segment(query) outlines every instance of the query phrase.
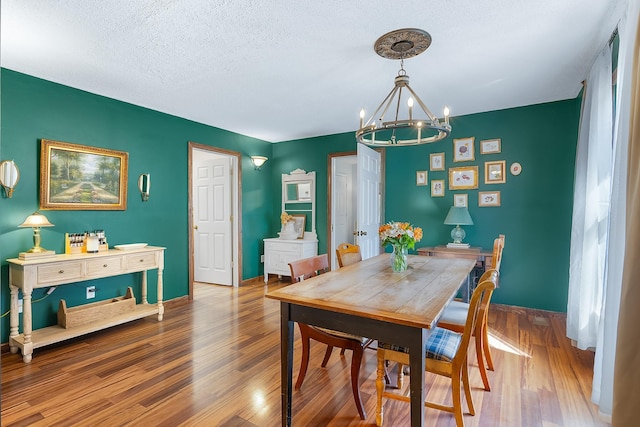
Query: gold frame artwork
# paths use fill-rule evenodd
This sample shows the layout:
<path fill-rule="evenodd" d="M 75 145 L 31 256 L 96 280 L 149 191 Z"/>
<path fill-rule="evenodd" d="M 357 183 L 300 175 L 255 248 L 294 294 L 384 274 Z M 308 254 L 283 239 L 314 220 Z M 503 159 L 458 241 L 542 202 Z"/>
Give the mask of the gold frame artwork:
<path fill-rule="evenodd" d="M 464 193 L 466 194 L 454 194 L 454 207 L 468 207 L 468 194 Z"/>
<path fill-rule="evenodd" d="M 478 192 L 478 207 L 497 207 L 501 206 L 501 202 L 500 191 L 488 191 L 484 192 Z"/>
<path fill-rule="evenodd" d="M 466 167 L 449 168 L 449 190 L 478 189 L 478 166 L 468 166 Z"/>
<path fill-rule="evenodd" d="M 427 171 L 417 171 L 416 174 L 416 185 L 419 186 L 424 186 L 428 185 L 428 175 Z"/>
<path fill-rule="evenodd" d="M 480 141 L 480 153 L 483 155 L 488 154 L 501 153 L 501 139 L 497 138 L 498 139 L 494 139 L 484 140 Z"/>
<path fill-rule="evenodd" d="M 506 182 L 506 161 L 502 160 L 503 161 L 497 161 L 485 162 L 485 177 L 484 184 L 500 184 Z"/>
<path fill-rule="evenodd" d="M 41 144 L 40 169 L 40 209 L 59 210 L 126 210 L 127 198 L 128 162 L 128 153 L 126 152 L 42 139 Z"/>
<path fill-rule="evenodd" d="M 453 146 L 454 162 L 462 162 L 473 161 L 475 160 L 474 137 L 466 137 L 468 138 L 453 139 Z"/>
<path fill-rule="evenodd" d="M 431 183 L 431 197 L 444 197 L 445 193 L 445 185 L 444 180 L 432 180 Z"/>
<path fill-rule="evenodd" d="M 446 153 L 443 152 L 439 153 L 431 153 L 430 156 L 430 170 L 433 171 L 444 171 L 445 169 L 445 154 Z"/>
<path fill-rule="evenodd" d="M 292 214 L 293 220 L 295 224 L 294 225 L 294 229 L 296 230 L 297 234 L 297 239 L 304 239 L 304 236 L 306 224 L 306 214 Z"/>

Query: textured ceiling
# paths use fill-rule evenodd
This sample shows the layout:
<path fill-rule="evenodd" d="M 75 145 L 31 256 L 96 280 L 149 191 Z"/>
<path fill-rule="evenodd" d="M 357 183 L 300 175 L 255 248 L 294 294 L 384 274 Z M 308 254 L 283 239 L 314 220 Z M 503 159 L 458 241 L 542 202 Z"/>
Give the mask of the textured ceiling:
<path fill-rule="evenodd" d="M 391 89 L 400 63 L 377 56 L 372 48 L 376 38 L 391 30 L 412 27 L 429 31 L 434 41 L 424 54 L 404 62 L 413 88 L 432 111 L 439 112 L 448 104 L 453 116 L 574 98 L 597 52 L 606 44 L 627 0 L 409 0 L 405 1 L 293 0 L 248 1 L 240 0 L 4 0 L 0 4 L 1 26 L 0 65 L 5 68 L 271 142 L 353 131 L 358 127 L 358 114 L 362 107 L 372 112 Z"/>

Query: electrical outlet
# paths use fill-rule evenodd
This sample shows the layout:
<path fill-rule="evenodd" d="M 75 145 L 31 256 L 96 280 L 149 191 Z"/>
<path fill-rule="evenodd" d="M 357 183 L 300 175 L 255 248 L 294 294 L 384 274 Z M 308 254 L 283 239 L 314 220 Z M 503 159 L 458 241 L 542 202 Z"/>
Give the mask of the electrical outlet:
<path fill-rule="evenodd" d="M 95 298 L 96 294 L 96 291 L 95 286 L 90 286 L 86 288 L 86 298 L 89 299 Z"/>
<path fill-rule="evenodd" d="M 265 255 L 261 255 L 260 260 L 261 263 L 264 263 L 265 259 Z"/>
<path fill-rule="evenodd" d="M 22 313 L 23 311 L 23 299 L 19 299 L 18 302 L 18 313 Z"/>

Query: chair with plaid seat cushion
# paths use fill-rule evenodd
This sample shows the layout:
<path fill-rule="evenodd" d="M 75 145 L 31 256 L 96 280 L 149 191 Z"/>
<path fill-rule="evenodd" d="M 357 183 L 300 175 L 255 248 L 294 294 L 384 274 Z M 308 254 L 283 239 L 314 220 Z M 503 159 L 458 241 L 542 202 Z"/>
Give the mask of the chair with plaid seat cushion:
<path fill-rule="evenodd" d="M 425 344 L 425 371 L 450 378 L 452 390 L 452 405 L 448 406 L 426 401 L 425 406 L 453 413 L 455 417 L 457 427 L 464 427 L 461 398 L 461 385 L 464 389 L 468 408 L 471 415 L 475 414 L 469 386 L 467 360 L 468 346 L 477 321 L 480 320 L 478 314 L 480 306 L 485 303 L 496 285 L 497 277 L 497 272 L 493 272 L 480 283 L 474 291 L 469 306 L 464 331 L 460 333 L 437 327 L 433 329 Z M 383 423 L 383 412 L 382 401 L 383 397 L 410 402 L 410 397 L 386 391 L 384 381 L 386 361 L 393 361 L 398 363 L 398 382 L 397 387 L 401 389 L 403 380 L 402 365 L 409 365 L 409 358 L 408 349 L 392 344 L 379 342 L 377 353 L 377 373 L 376 386 L 377 394 L 376 417 L 376 424 L 381 427 Z"/>
<path fill-rule="evenodd" d="M 308 368 L 311 339 L 326 344 L 327 348 L 321 366 L 326 367 L 334 347 L 348 350 L 352 350 L 351 371 L 351 380 L 352 390 L 357 409 L 361 419 L 366 419 L 366 414 L 361 400 L 359 384 L 359 375 L 364 349 L 371 344 L 372 340 L 367 338 L 329 329 L 313 326 L 298 322 L 302 344 L 302 355 L 299 373 L 295 386 L 296 391 L 301 388 Z M 292 281 L 295 283 L 315 276 L 329 270 L 327 253 L 289 263 Z"/>

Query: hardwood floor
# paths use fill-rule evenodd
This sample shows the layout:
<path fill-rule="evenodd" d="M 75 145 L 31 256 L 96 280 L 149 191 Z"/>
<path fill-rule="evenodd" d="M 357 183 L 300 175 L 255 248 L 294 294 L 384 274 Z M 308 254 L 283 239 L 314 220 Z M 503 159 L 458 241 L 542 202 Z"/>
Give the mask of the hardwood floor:
<path fill-rule="evenodd" d="M 32 363 L 24 364 L 20 355 L 2 353 L 1 402 L 1 426 L 220 426 L 231 427 L 280 426 L 279 302 L 263 298 L 267 286 L 256 280 L 253 284 L 236 289 L 206 285 L 196 285 L 194 302 L 168 306 L 162 323 L 150 317 L 55 345 L 35 350 Z M 590 401 L 593 354 L 573 349 L 565 335 L 565 317 L 559 314 L 492 306 L 489 319 L 492 349 L 496 370 L 488 373 L 493 391 L 483 392 L 473 349 L 469 357 L 472 394 L 476 410 L 476 416 L 465 415 L 466 426 L 607 426 L 597 418 L 597 409 Z M 351 392 L 349 378 L 350 353 L 341 358 L 336 350 L 326 368 L 320 368 L 324 347 L 312 342 L 311 362 L 302 390 L 293 393 L 293 426 L 375 426 L 375 351 L 366 350 L 361 371 L 361 390 L 368 420 L 360 421 Z M 385 400 L 385 426 L 409 426 L 409 404 Z M 428 375 L 427 398 L 438 402 L 451 397 L 447 380 Z M 425 426 L 456 426 L 452 414 L 425 408 Z M 294 382 L 297 375 L 300 353 L 298 336 L 296 331 Z M 272 278 L 269 288 L 287 285 Z"/>

